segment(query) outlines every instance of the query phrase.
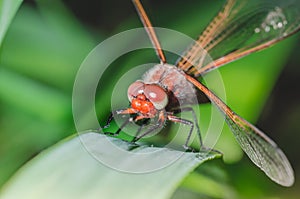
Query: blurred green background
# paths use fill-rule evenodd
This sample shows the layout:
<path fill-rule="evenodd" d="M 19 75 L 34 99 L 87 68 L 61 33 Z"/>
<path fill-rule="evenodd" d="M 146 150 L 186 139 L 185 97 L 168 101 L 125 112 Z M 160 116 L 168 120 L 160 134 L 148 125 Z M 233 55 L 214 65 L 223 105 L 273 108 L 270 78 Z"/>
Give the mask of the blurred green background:
<path fill-rule="evenodd" d="M 17 169 L 41 151 L 68 136 L 76 133 L 72 116 L 72 88 L 76 73 L 81 63 L 89 52 L 100 42 L 118 32 L 142 26 L 131 1 L 118 0 L 104 1 L 89 0 L 85 1 L 73 0 L 58 1 L 40 0 L 26 0 L 20 7 L 9 29 L 1 47 L 0 60 L 0 187 L 10 178 Z M 298 65 L 300 58 L 297 50 L 300 46 L 298 41 L 299 33 L 291 38 L 265 51 L 249 56 L 220 69 L 225 83 L 227 94 L 227 101 L 234 110 L 266 131 L 285 152 L 294 167 L 296 175 L 296 184 L 291 188 L 283 188 L 272 182 L 263 174 L 245 157 L 240 160 L 242 153 L 234 141 L 231 134 L 222 135 L 219 145 L 225 156 L 229 156 L 226 164 L 220 161 L 209 162 L 199 168 L 199 172 L 204 172 L 214 180 L 223 179 L 242 198 L 298 198 L 300 189 L 299 177 L 300 165 L 298 152 L 300 148 L 298 143 L 300 128 L 299 124 L 300 114 L 300 96 L 298 80 L 300 76 L 300 69 Z M 188 0 L 184 1 L 158 0 L 149 1 L 143 0 L 144 4 L 154 25 L 177 30 L 195 38 L 216 13 L 224 1 L 219 0 L 213 1 L 202 1 Z M 198 198 L 197 188 L 196 173 L 187 178 L 174 195 L 174 199 L 184 196 L 191 198 Z M 104 112 L 99 116 L 102 121 L 109 113 L 110 92 L 113 86 L 108 82 L 103 95 L 99 94 L 97 101 Z M 150 52 L 149 56 L 139 53 L 133 57 L 137 63 L 158 62 L 154 52 Z M 132 66 L 132 58 L 125 57 L 115 63 L 125 67 Z M 117 80 L 120 75 L 115 70 L 111 70 L 112 79 Z M 263 62 L 274 61 L 265 67 L 260 67 Z"/>

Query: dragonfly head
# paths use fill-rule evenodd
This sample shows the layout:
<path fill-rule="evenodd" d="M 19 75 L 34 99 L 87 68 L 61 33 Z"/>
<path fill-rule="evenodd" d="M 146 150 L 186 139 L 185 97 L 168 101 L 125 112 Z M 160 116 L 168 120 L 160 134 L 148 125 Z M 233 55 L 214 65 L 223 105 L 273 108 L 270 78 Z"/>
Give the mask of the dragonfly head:
<path fill-rule="evenodd" d="M 150 115 L 154 114 L 158 111 L 156 110 L 161 110 L 165 108 L 168 103 L 168 96 L 165 90 L 160 86 L 156 84 L 145 84 L 144 82 L 140 81 L 136 81 L 129 86 L 128 91 L 128 98 L 131 103 L 132 108 L 143 114 L 150 114 Z"/>

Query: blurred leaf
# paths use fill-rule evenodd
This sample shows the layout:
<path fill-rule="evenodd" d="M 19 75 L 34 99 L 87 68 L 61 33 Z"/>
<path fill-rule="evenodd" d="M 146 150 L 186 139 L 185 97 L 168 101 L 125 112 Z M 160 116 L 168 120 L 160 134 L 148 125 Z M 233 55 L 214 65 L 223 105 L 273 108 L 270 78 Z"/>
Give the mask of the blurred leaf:
<path fill-rule="evenodd" d="M 71 114 L 71 100 L 69 100 L 67 96 L 57 90 L 44 85 L 38 83 L 33 80 L 14 73 L 8 71 L 4 69 L 0 68 L 0 96 L 2 101 L 13 106 L 37 116 L 46 121 L 51 122 L 57 122 L 67 119 Z"/>
<path fill-rule="evenodd" d="M 229 185 L 224 184 L 208 177 L 195 172 L 192 173 L 192 174 L 187 177 L 181 186 L 189 189 L 194 191 L 195 192 L 200 194 L 204 194 L 213 198 L 232 199 L 237 198 L 232 187 L 229 187 Z"/>
<path fill-rule="evenodd" d="M 81 198 L 153 198 L 154 194 L 156 199 L 170 197 L 182 179 L 192 171 L 196 167 L 205 161 L 220 157 L 220 154 L 196 153 L 184 153 L 177 151 L 166 149 L 159 149 L 159 153 L 157 153 L 158 148 L 153 147 L 139 146 L 130 151 L 132 155 L 126 157 L 117 155 L 108 150 L 107 139 L 121 150 L 128 150 L 133 145 L 115 138 L 109 138 L 103 135 L 91 132 L 75 137 L 66 139 L 51 148 L 40 154 L 21 169 L 15 175 L 3 188 L 0 193 L 0 199 L 13 198 L 26 198 L 30 199 L 39 198 L 73 198 L 71 199 Z M 102 157 L 111 159 L 121 167 L 127 168 L 134 167 L 146 168 L 151 165 L 172 157 L 180 155 L 180 158 L 170 165 L 164 168 L 151 172 L 138 174 L 134 173 L 121 172 L 117 170 L 104 165 L 87 151 L 88 148 L 92 148 L 93 154 L 97 154 Z M 142 160 L 132 157 L 139 153 L 150 153 Z"/>
<path fill-rule="evenodd" d="M 71 47 L 75 48 L 79 46 L 84 47 L 91 47 L 96 44 L 94 39 L 88 31 L 87 27 L 80 23 L 73 13 L 65 6 L 62 0 L 36 0 L 37 5 L 43 19 L 52 29 L 51 32 L 55 34 L 61 38 L 61 41 L 66 40 L 65 42 L 70 42 L 67 44 Z M 78 49 L 72 49 L 76 51 Z"/>
<path fill-rule="evenodd" d="M 44 5 L 42 3 L 35 7 L 30 4 L 24 3 L 13 21 L 3 42 L 0 61 L 0 124 L 1 128 L 0 139 L 1 140 L 0 147 L 0 186 L 23 164 L 35 154 L 73 132 L 73 128 L 71 109 L 71 95 L 74 78 L 78 68 L 85 56 L 95 44 L 94 39 L 69 11 L 62 4 L 52 1 L 54 4 Z M 0 1 L 3 3 L 8 2 L 12 4 L 15 1 Z"/>
<path fill-rule="evenodd" d="M 70 130 L 70 124 L 63 120 L 53 125 L 53 122 L 46 121 L 38 116 L 21 111 L 18 107 L 15 107 L 8 104 L 1 109 L 1 114 L 0 123 L 1 129 L 0 138 L 1 142 L 0 147 L 0 187 L 8 180 L 15 171 L 29 159 L 38 152 L 55 143 L 59 140 L 71 134 L 68 130 L 66 133 L 66 129 Z"/>
<path fill-rule="evenodd" d="M 71 93 L 76 73 L 81 63 L 89 52 L 96 44 L 94 38 L 89 34 L 87 30 L 78 23 L 74 16 L 70 16 L 69 12 L 67 12 L 65 8 L 61 8 L 59 4 L 54 3 L 47 6 L 43 4 L 38 4 L 41 11 L 25 4 L 22 6 L 10 28 L 4 41 L 1 56 L 1 66 L 36 79 L 48 84 L 59 88 Z"/>
<path fill-rule="evenodd" d="M 8 28 L 14 16 L 22 2 L 22 0 L 0 0 L 0 47 L 2 46 L 2 42 Z"/>

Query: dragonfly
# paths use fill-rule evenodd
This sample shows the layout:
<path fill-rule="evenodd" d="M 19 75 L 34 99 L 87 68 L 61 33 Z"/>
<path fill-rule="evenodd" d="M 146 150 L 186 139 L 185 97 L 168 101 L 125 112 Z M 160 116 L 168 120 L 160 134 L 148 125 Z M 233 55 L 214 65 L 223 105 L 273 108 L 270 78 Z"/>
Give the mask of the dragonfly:
<path fill-rule="evenodd" d="M 240 146 L 254 164 L 262 170 L 270 179 L 283 186 L 291 186 L 294 182 L 294 173 L 289 161 L 281 149 L 266 134 L 237 114 L 197 78 L 228 63 L 250 54 L 266 48 L 298 32 L 300 28 L 300 0 L 227 0 L 222 8 L 200 35 L 186 50 L 174 65 L 168 64 L 153 26 L 140 0 L 132 0 L 158 57 L 160 62 L 145 73 L 141 79 L 131 84 L 128 89 L 128 97 L 131 107 L 113 111 L 106 123 L 106 128 L 110 124 L 115 115 L 128 115 L 132 116 L 121 125 L 116 133 L 117 135 L 129 122 L 137 122 L 157 117 L 155 125 L 143 132 L 139 131 L 132 141 L 135 142 L 159 128 L 163 127 L 166 121 L 184 124 L 189 126 L 190 130 L 184 146 L 187 150 L 192 131 L 196 129 L 200 143 L 200 147 L 203 147 L 199 126 L 197 120 L 191 121 L 176 116 L 178 112 L 189 111 L 196 117 L 192 107 L 178 107 L 179 100 L 185 104 L 193 104 L 189 100 L 191 96 L 202 94 L 223 114 L 226 122 L 230 128 Z M 207 57 L 212 57 L 211 62 Z"/>

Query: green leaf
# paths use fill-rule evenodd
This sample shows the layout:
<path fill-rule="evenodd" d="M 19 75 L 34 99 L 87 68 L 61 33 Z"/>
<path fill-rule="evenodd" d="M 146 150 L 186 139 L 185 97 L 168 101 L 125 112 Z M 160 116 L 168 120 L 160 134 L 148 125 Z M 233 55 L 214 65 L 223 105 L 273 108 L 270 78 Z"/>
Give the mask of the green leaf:
<path fill-rule="evenodd" d="M 11 22 L 14 16 L 22 2 L 22 0 L 0 0 L 0 47 L 2 46 L 2 42 L 4 37 Z"/>
<path fill-rule="evenodd" d="M 210 196 L 214 198 L 226 198 L 230 199 L 237 198 L 236 194 L 232 188 L 228 185 L 219 182 L 204 175 L 200 175 L 200 174 L 195 172 L 188 176 L 188 178 L 183 182 L 182 187 L 184 187 L 193 190 L 193 192 Z"/>
<path fill-rule="evenodd" d="M 87 29 L 82 27 L 76 20 L 74 16 L 69 16 L 63 5 L 52 4 L 47 6 L 39 2 L 38 9 L 24 4 L 19 11 L 8 32 L 3 43 L 1 55 L 1 66 L 20 74 L 28 76 L 48 85 L 65 91 L 69 93 L 72 89 L 73 84 L 76 73 L 81 63 L 89 52 L 96 44 L 92 36 L 88 33 Z"/>
<path fill-rule="evenodd" d="M 169 149 L 135 145 L 116 138 L 112 138 L 93 132 L 89 132 L 78 136 L 69 138 L 61 142 L 42 153 L 28 163 L 16 173 L 14 177 L 4 186 L 0 193 L 0 199 L 13 198 L 28 198 L 32 199 L 37 198 L 70 198 L 74 199 L 79 198 L 153 198 L 154 194 L 156 199 L 170 197 L 184 177 L 188 175 L 195 168 L 205 161 L 220 157 L 220 154 L 204 152 L 197 153 L 176 151 Z M 177 160 L 166 166 L 152 171 L 147 169 L 156 164 L 166 161 L 171 157 L 179 157 Z M 108 148 L 109 143 L 124 151 L 131 152 L 129 156 L 122 156 Z M 135 155 L 148 153 L 146 158 L 134 158 Z M 136 167 L 141 172 L 135 173 L 133 171 L 127 172 Z M 110 161 L 114 161 L 113 165 L 105 164 Z M 107 159 L 101 163 L 98 159 Z M 116 170 L 116 164 L 119 169 L 124 171 Z"/>
<path fill-rule="evenodd" d="M 61 92 L 55 89 L 45 86 L 34 80 L 12 72 L 4 68 L 0 68 L 0 96 L 2 101 L 12 106 L 18 107 L 18 108 L 47 121 L 52 122 L 52 121 L 59 122 L 66 119 L 70 115 L 71 109 L 69 102 L 68 96 Z"/>

